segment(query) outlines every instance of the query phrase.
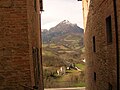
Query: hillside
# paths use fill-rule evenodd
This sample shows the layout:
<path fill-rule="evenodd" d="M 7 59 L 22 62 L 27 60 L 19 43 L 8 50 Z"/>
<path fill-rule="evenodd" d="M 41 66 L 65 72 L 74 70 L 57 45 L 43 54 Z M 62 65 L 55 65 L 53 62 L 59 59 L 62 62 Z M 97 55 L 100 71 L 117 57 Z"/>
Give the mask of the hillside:
<path fill-rule="evenodd" d="M 51 82 L 54 79 L 50 76 L 54 76 L 53 74 L 57 75 L 56 74 L 56 70 L 62 66 L 67 66 L 71 64 L 76 63 L 74 64 L 78 66 L 82 66 L 84 67 L 85 64 L 83 62 L 84 51 L 83 34 L 84 34 L 83 29 L 78 26 L 76 25 L 78 24 L 73 24 L 66 20 L 64 20 L 54 27 L 53 27 L 48 30 L 44 29 L 42 33 L 42 42 L 43 42 L 42 46 L 43 52 L 42 51 L 43 59 L 44 73 L 46 77 L 43 78 L 47 78 L 45 80 L 46 83 L 50 83 L 50 82 L 46 80 L 48 80 L 48 76 L 52 78 Z M 72 73 L 70 74 L 65 75 L 67 76 L 71 76 Z M 66 77 L 64 76 L 65 77 L 60 77 L 62 78 Z M 85 69 L 81 69 L 83 70 Z M 69 71 L 71 72 L 73 71 Z M 75 70 L 74 72 L 76 72 Z"/>

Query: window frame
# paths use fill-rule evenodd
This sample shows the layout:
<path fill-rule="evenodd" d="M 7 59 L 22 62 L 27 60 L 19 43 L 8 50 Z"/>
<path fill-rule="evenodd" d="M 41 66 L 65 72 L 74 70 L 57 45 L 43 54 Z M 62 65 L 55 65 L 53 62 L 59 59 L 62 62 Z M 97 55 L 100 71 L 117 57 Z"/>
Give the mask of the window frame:
<path fill-rule="evenodd" d="M 93 46 L 92 44 L 93 48 L 93 52 L 96 52 L 96 37 L 94 35 L 92 38 L 93 42 L 92 40 Z"/>
<path fill-rule="evenodd" d="M 94 81 L 96 82 L 97 75 L 95 71 L 94 74 Z"/>
<path fill-rule="evenodd" d="M 34 0 L 34 10 L 37 11 L 37 0 Z"/>
<path fill-rule="evenodd" d="M 113 87 L 111 83 L 108 83 L 108 87 L 109 85 L 108 90 L 113 90 Z"/>
<path fill-rule="evenodd" d="M 112 22 L 111 15 L 109 15 L 106 19 L 106 32 L 107 44 L 112 44 Z"/>

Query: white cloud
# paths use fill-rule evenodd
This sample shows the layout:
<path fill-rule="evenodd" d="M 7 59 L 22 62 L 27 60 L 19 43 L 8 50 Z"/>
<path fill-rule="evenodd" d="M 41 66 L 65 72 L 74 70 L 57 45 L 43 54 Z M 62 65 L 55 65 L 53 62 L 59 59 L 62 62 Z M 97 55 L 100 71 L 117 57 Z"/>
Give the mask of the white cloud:
<path fill-rule="evenodd" d="M 64 20 L 68 20 L 72 23 L 76 23 L 81 27 L 83 28 L 83 22 L 82 18 L 83 20 L 82 11 L 82 2 L 78 2 L 77 0 L 44 0 L 43 3 L 43 7 L 45 11 L 42 13 L 42 28 L 46 28 L 48 29 L 54 26 L 58 23 Z"/>

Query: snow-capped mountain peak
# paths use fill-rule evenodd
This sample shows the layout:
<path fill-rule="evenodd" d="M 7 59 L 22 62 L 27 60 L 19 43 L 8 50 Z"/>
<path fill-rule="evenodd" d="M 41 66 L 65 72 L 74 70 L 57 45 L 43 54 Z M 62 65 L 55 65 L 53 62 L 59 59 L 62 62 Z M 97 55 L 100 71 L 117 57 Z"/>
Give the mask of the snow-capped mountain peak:
<path fill-rule="evenodd" d="M 68 24 L 72 24 L 67 20 L 65 20 L 60 23 Z"/>

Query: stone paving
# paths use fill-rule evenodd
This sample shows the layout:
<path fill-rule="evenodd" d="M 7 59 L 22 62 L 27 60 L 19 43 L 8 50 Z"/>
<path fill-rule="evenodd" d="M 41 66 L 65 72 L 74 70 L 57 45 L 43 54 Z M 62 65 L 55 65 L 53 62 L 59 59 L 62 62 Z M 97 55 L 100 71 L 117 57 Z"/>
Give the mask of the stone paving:
<path fill-rule="evenodd" d="M 43 90 L 85 90 L 85 87 L 77 87 L 73 88 L 49 88 Z"/>

